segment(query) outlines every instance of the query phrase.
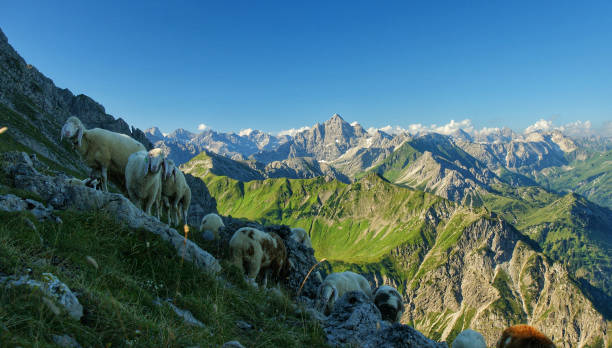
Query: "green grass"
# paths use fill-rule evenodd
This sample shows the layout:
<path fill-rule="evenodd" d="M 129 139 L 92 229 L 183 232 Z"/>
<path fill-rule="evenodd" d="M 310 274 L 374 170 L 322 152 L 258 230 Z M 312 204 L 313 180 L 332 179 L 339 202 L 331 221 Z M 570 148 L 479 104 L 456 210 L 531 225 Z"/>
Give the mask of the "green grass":
<path fill-rule="evenodd" d="M 157 236 L 143 230 L 133 230 L 118 224 L 109 216 L 99 213 L 80 213 L 67 211 L 58 213 L 64 223 L 35 222 L 36 232 L 27 225 L 25 219 L 36 221 L 31 215 L 24 213 L 0 213 L 0 273 L 23 275 L 29 267 L 32 271 L 32 277 L 40 279 L 42 272 L 52 272 L 79 294 L 79 299 L 86 313 L 80 322 L 71 319 L 64 313 L 57 315 L 43 302 L 40 292 L 24 287 L 0 291 L 0 334 L 3 344 L 29 346 L 51 346 L 52 335 L 71 334 L 82 346 L 132 346 L 149 347 L 156 346 L 181 347 L 193 345 L 218 346 L 227 341 L 236 340 L 253 347 L 285 346 L 289 347 L 324 346 L 324 336 L 320 327 L 306 317 L 294 314 L 287 296 L 275 296 L 247 285 L 234 267 L 222 261 L 224 281 L 204 273 L 188 262 L 182 262 L 174 248 Z M 186 325 L 168 306 L 159 307 L 152 302 L 158 298 L 172 298 L 178 307 L 190 310 L 196 318 L 205 324 L 205 328 L 197 328 Z M 244 331 L 236 327 L 236 320 L 243 320 L 253 325 L 256 329 Z M 88 255 L 97 261 L 98 270 L 85 259 Z"/>
<path fill-rule="evenodd" d="M 20 136 L 24 135 L 60 158 L 69 159 L 76 162 L 78 157 L 75 151 L 69 148 L 66 142 L 59 145 L 55 144 L 42 134 L 40 130 L 34 126 L 32 122 L 26 120 L 26 116 L 31 118 L 39 111 L 30 100 L 23 96 L 15 96 L 18 108 L 27 113 L 25 117 L 14 110 L 3 104 L 0 104 L 0 119 L 3 121 L 0 127 L 7 126 L 8 130 L 3 134 L 0 135 L 0 152 L 15 151 L 25 152 L 29 154 L 36 154 L 39 160 L 54 170 L 61 171 L 73 176 L 82 178 L 87 174 L 83 171 L 80 171 L 68 168 L 51 159 L 43 154 L 25 145 L 18 140 Z M 50 121 L 48 117 L 43 120 L 47 129 L 57 129 L 58 135 L 61 126 Z"/>
<path fill-rule="evenodd" d="M 396 186 L 387 182 L 374 174 L 370 174 L 354 184 L 345 184 L 335 180 L 327 182 L 323 178 L 307 179 L 271 179 L 250 181 L 245 183 L 225 177 L 209 174 L 202 178 L 217 202 L 217 208 L 221 214 L 254 220 L 266 223 L 281 223 L 296 227 L 302 227 L 311 232 L 311 239 L 318 258 L 362 264 L 380 261 L 394 249 L 403 244 L 420 243 L 428 231 L 421 218 L 423 212 L 444 201 L 442 198 L 422 192 Z M 460 228 L 458 224 L 447 229 Z"/>
<path fill-rule="evenodd" d="M 561 261 L 568 265 L 569 271 L 577 277 L 586 279 L 590 284 L 604 291 L 608 296 L 612 296 L 612 283 L 608 276 L 612 270 L 612 236 L 609 232 L 609 226 L 612 226 L 612 211 L 606 208 L 595 205 L 579 195 L 569 194 L 562 196 L 547 191 L 540 187 L 534 186 L 514 188 L 506 185 L 495 185 L 493 193 L 484 196 L 485 206 L 490 210 L 499 214 L 506 220 L 515 225 L 517 229 L 539 243 L 546 255 L 557 261 Z"/>
<path fill-rule="evenodd" d="M 584 195 L 590 200 L 601 205 L 612 208 L 612 151 L 591 153 L 586 160 L 575 160 L 571 162 L 568 168 L 552 168 L 543 174 L 537 177 L 537 181 L 543 186 L 552 190 L 563 192 L 567 192 L 572 191 Z"/>
<path fill-rule="evenodd" d="M 527 316 L 517 299 L 510 288 L 511 280 L 506 272 L 500 269 L 494 279 L 493 285 L 499 292 L 500 298 L 492 303 L 489 308 L 493 311 L 506 317 L 512 325 L 518 324 L 527 321 Z"/>

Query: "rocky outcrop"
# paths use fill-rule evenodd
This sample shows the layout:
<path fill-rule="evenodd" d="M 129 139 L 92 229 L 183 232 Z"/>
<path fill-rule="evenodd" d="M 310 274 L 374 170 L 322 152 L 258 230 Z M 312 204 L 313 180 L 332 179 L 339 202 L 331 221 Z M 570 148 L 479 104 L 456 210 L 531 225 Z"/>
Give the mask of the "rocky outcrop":
<path fill-rule="evenodd" d="M 194 226 L 198 226 L 204 216 L 210 213 L 217 213 L 216 205 L 216 201 L 211 195 L 205 183 L 200 179 L 189 174 L 185 174 L 186 181 L 191 191 L 191 202 L 188 213 L 188 223 Z"/>
<path fill-rule="evenodd" d="M 159 236 L 170 243 L 176 248 L 178 256 L 183 258 L 205 271 L 215 273 L 220 271 L 220 265 L 215 258 L 172 228 L 153 217 L 148 215 L 138 208 L 122 195 L 95 190 L 84 186 L 67 184 L 65 175 L 60 173 L 55 176 L 46 175 L 39 172 L 32 163 L 24 160 L 24 155 L 16 152 L 1 153 L 0 160 L 0 171 L 5 177 L 11 187 L 31 192 L 41 197 L 43 204 L 59 210 L 72 209 L 80 211 L 104 211 L 115 217 L 119 222 L 124 223 L 132 228 L 143 228 Z"/>
<path fill-rule="evenodd" d="M 80 320 L 83 315 L 83 307 L 76 296 L 66 284 L 62 282 L 54 275 L 50 273 L 43 273 L 40 281 L 33 279 L 28 275 L 18 276 L 0 277 L 0 286 L 15 287 L 26 286 L 32 288 L 40 289 L 45 296 L 52 299 L 56 303 L 62 306 L 70 317 L 75 320 Z"/>
<path fill-rule="evenodd" d="M 71 116 L 77 116 L 87 128 L 99 127 L 131 136 L 149 148 L 153 147 L 141 130 L 131 127 L 121 118 L 116 119 L 105 111 L 104 107 L 86 95 L 74 95 L 69 90 L 56 87 L 52 80 L 48 78 L 27 62 L 12 48 L 5 36 L 0 29 L 0 111 L 2 115 L 2 123 L 10 128 L 8 132 L 16 141 L 50 159 L 59 163 L 68 158 L 77 158 L 76 154 L 61 145 L 59 141 L 60 129 L 67 118 Z"/>
<path fill-rule="evenodd" d="M 403 322 L 414 322 L 416 328 L 434 338 L 446 339 L 469 327 L 481 332 L 489 345 L 493 345 L 503 329 L 514 324 L 527 323 L 533 325 L 552 338 L 558 347 L 581 347 L 601 339 L 608 343 L 609 337 L 606 319 L 595 308 L 561 264 L 553 263 L 538 250 L 538 246 L 502 220 L 494 218 L 480 218 L 466 228 L 453 246 L 443 251 L 447 256 L 440 260 L 441 249 L 434 247 L 426 254 L 416 277 L 406 284 L 405 298 L 407 303 Z"/>
<path fill-rule="evenodd" d="M 324 330 L 327 336 L 328 343 L 333 346 L 342 346 L 347 345 L 361 347 L 382 347 L 386 348 L 399 347 L 439 348 L 448 347 L 446 343 L 439 343 L 429 339 L 408 325 L 394 324 L 382 320 L 380 312 L 370 298 L 361 292 L 354 291 L 344 294 L 335 304 L 331 315 L 323 321 Z"/>

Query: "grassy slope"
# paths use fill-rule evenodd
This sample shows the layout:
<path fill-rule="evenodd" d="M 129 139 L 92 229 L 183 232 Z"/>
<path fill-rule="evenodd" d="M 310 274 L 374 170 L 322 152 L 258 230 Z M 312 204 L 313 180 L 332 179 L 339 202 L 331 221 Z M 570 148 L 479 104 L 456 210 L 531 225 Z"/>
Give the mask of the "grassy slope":
<path fill-rule="evenodd" d="M 583 195 L 593 202 L 612 208 L 612 151 L 609 151 L 601 153 L 597 152 L 593 154 L 587 159 L 583 161 L 579 160 L 574 160 L 570 165 L 571 169 L 567 170 L 560 168 L 551 169 L 547 175 L 539 175 L 538 180 L 541 185 L 556 191 L 572 191 Z"/>
<path fill-rule="evenodd" d="M 310 232 L 317 259 L 328 258 L 336 270 L 352 269 L 369 271 L 392 276 L 401 284 L 415 285 L 423 274 L 445 262 L 447 250 L 453 246 L 468 225 L 488 215 L 484 209 L 471 210 L 459 207 L 437 196 L 391 184 L 374 174 L 370 174 L 354 184 L 344 184 L 334 180 L 327 182 L 324 178 L 306 179 L 270 179 L 245 183 L 225 177 L 210 174 L 202 178 L 217 201 L 219 213 L 270 223 L 280 223 L 303 228 Z M 430 211 L 446 211 L 451 216 L 436 223 L 425 222 L 424 216 Z M 397 254 L 398 249 L 412 251 Z"/>
<path fill-rule="evenodd" d="M 17 110 L 14 110 L 3 104 L 0 104 L 0 127 L 7 126 L 8 128 L 7 132 L 1 135 L 0 148 L 0 152 L 13 151 L 24 151 L 28 153 L 35 153 L 40 160 L 53 169 L 61 171 L 76 177 L 83 178 L 87 175 L 86 171 L 73 168 L 68 168 L 51 159 L 43 153 L 33 150 L 32 146 L 34 143 L 52 153 L 58 158 L 75 162 L 78 156 L 74 150 L 70 149 L 66 142 L 58 145 L 51 141 L 41 133 L 34 124 L 35 115 L 41 111 L 25 96 L 15 96 L 14 100 Z M 57 135 L 62 125 L 50 122 L 54 119 L 50 117 L 45 117 L 42 122 L 47 129 L 57 129 Z M 24 144 L 24 135 L 30 143 L 30 146 Z"/>
<path fill-rule="evenodd" d="M 608 296 L 612 296 L 612 284 L 608 278 L 612 270 L 612 236 L 609 232 L 609 228 L 612 224 L 612 213 L 609 209 L 595 205 L 582 197 L 572 194 L 561 196 L 548 192 L 540 187 L 534 186 L 513 188 L 503 185 L 497 185 L 493 193 L 484 196 L 485 206 L 492 211 L 498 212 L 508 221 L 515 225 L 518 229 L 540 243 L 545 253 L 554 260 L 564 262 L 576 277 L 586 279 L 594 286 L 604 291 Z"/>
<path fill-rule="evenodd" d="M 171 246 L 156 236 L 141 230 L 132 230 L 117 224 L 111 217 L 101 214 L 62 212 L 63 225 L 52 222 L 36 223 L 37 231 L 31 230 L 24 219 L 36 220 L 24 213 L 0 213 L 0 272 L 8 274 L 24 274 L 29 267 L 34 278 L 39 278 L 42 272 L 51 272 L 80 294 L 79 299 L 86 312 L 81 322 L 73 321 L 65 314 L 55 315 L 44 302 L 38 292 L 25 287 L 0 291 L 0 336 L 5 344 L 28 346 L 52 346 L 52 335 L 71 334 L 82 346 L 124 346 L 129 345 L 146 347 L 161 346 L 217 346 L 229 340 L 237 340 L 254 347 L 285 346 L 289 347 L 324 346 L 324 336 L 320 328 L 292 311 L 287 297 L 272 296 L 246 285 L 235 269 L 224 264 L 223 276 L 230 282 L 224 283 L 212 276 L 203 273 L 187 262 L 183 263 Z M 204 329 L 186 325 L 168 306 L 159 307 L 152 302 L 157 298 L 172 298 L 178 307 L 190 310 L 196 318 L 206 324 Z M 243 320 L 255 326 L 254 330 L 245 331 L 236 327 L 236 320 Z M 98 270 L 85 260 L 87 256 L 93 257 L 99 266 Z"/>

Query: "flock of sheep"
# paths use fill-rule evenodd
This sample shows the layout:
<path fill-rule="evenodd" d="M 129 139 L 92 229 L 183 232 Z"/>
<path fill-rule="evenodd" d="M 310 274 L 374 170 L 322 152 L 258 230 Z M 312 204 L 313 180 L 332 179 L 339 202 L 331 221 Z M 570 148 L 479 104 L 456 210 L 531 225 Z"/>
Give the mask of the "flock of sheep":
<path fill-rule="evenodd" d="M 70 117 L 62 127 L 61 138 L 67 138 L 79 153 L 87 166 L 92 169 L 90 178 L 83 180 L 71 179 L 73 183 L 108 190 L 108 177 L 125 188 L 131 201 L 150 215 L 154 205 L 157 218 L 161 217 L 162 205 L 167 208 L 168 224 L 186 222 L 192 194 L 183 174 L 170 159 L 166 159 L 161 149 L 146 150 L 141 143 L 126 135 L 98 128 L 86 129 L 78 118 Z M 289 260 L 284 242 L 280 236 L 250 227 L 244 227 L 236 230 L 229 242 L 231 260 L 245 275 L 248 282 L 255 285 L 258 276 L 263 276 L 263 287 L 267 287 L 268 279 L 283 280 L 294 267 Z M 360 291 L 370 297 L 381 313 L 382 319 L 391 322 L 399 322 L 404 311 L 402 297 L 396 289 L 385 284 L 372 291 L 369 282 L 361 275 L 348 271 L 329 274 L 318 288 L 317 309 L 328 316 L 336 301 L 347 292 Z M 533 327 L 526 325 L 518 325 L 506 329 L 497 344 L 497 348 L 533 347 L 552 348 L 555 344 Z M 453 342 L 452 348 L 486 347 L 484 337 L 478 332 L 469 329 L 460 333 Z M 211 231 L 217 239 L 220 229 L 225 227 L 222 218 L 212 212 L 203 218 L 200 225 L 200 231 Z M 309 235 L 303 228 L 291 228 L 291 238 L 312 249 Z"/>
<path fill-rule="evenodd" d="M 129 199 L 150 216 L 154 205 L 157 218 L 161 218 L 162 210 L 162 203 L 167 210 L 168 224 L 179 223 L 181 219 L 187 222 L 187 214 L 191 199 L 191 190 L 187 184 L 183 173 L 177 168 L 172 160 L 165 157 L 161 149 L 153 149 L 148 152 L 141 143 L 126 135 L 98 128 L 86 129 L 80 120 L 75 117 L 70 117 L 62 127 L 60 139 L 66 138 L 81 156 L 86 165 L 91 168 L 90 178 L 80 181 L 71 178 L 72 183 L 79 183 L 96 188 L 100 185 L 101 190 L 108 191 L 108 181 L 109 177 L 123 189 L 127 191 Z"/>

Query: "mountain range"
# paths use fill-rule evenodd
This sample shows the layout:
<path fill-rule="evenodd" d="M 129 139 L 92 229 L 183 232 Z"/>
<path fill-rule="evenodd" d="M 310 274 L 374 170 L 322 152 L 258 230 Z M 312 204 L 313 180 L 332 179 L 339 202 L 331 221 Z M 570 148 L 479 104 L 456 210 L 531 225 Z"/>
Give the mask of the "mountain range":
<path fill-rule="evenodd" d="M 190 215 L 200 217 L 212 205 L 223 215 L 252 220 L 264 224 L 283 224 L 308 230 L 318 260 L 325 258 L 324 271 L 354 270 L 366 275 L 373 285 L 388 284 L 399 288 L 407 307 L 402 320 L 435 339 L 451 341 L 457 333 L 469 326 L 482 332 L 491 346 L 503 327 L 521 322 L 538 326 L 561 347 L 610 347 L 612 327 L 612 227 L 611 140 L 603 137 L 576 138 L 559 131 L 538 131 L 521 134 L 505 128 L 479 133 L 460 130 L 445 135 L 432 132 L 390 134 L 380 130 L 365 130 L 359 123 L 348 123 L 336 113 L 329 120 L 291 135 L 276 136 L 252 129 L 231 134 L 206 130 L 198 134 L 180 129 L 164 136 L 156 127 L 141 131 L 106 113 L 102 106 L 89 97 L 61 89 L 17 54 L 0 30 L 0 125 L 9 127 L 0 143 L 0 151 L 25 151 L 51 168 L 83 179 L 89 171 L 74 150 L 58 139 L 63 121 L 76 114 L 88 128 L 99 127 L 130 135 L 148 147 L 161 147 L 186 173 L 194 195 Z"/>

